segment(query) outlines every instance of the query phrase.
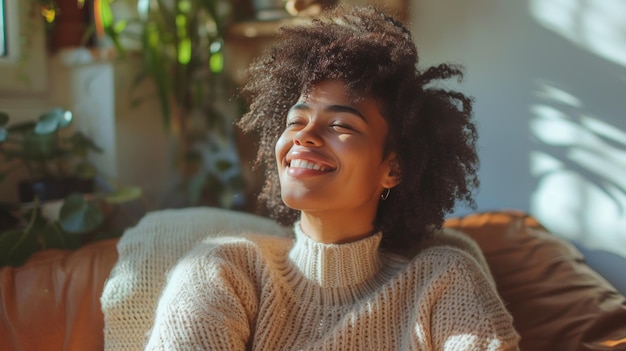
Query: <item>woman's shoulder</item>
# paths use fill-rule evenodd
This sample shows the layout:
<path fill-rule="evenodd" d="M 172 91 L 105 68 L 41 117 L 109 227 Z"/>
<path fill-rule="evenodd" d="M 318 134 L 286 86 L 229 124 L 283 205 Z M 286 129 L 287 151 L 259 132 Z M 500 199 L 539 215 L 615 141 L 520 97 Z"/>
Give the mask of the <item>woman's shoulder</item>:
<path fill-rule="evenodd" d="M 255 233 L 256 232 L 246 232 L 235 235 L 228 235 L 217 237 L 207 238 L 201 241 L 184 256 L 179 261 L 179 265 L 183 264 L 193 269 L 200 267 L 206 268 L 207 267 L 221 267 L 220 269 L 227 267 L 233 269 L 249 267 L 259 267 L 274 261 L 279 261 L 286 256 L 289 250 L 293 245 L 293 239 L 286 237 Z"/>
<path fill-rule="evenodd" d="M 478 269 L 484 272 L 491 278 L 491 273 L 483 253 L 479 246 L 474 240 L 464 233 L 453 229 L 445 228 L 440 231 L 424 239 L 414 251 L 412 255 L 412 262 L 428 262 L 433 265 L 444 265 L 444 267 L 451 264 L 460 265 L 469 269 Z"/>
<path fill-rule="evenodd" d="M 408 257 L 389 255 L 389 261 L 392 266 L 399 267 L 400 277 L 413 281 L 422 288 L 427 288 L 424 284 L 446 285 L 453 281 L 461 281 L 471 285 L 479 281 L 495 287 L 495 283 L 481 250 L 473 240 L 463 233 L 446 229 L 422 241 L 417 249 Z"/>

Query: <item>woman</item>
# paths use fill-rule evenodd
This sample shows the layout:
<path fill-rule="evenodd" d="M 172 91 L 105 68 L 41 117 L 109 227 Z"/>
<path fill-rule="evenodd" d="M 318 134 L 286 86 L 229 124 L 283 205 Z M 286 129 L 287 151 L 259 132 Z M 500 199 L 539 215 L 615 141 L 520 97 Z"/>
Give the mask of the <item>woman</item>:
<path fill-rule="evenodd" d="M 205 242 L 177 264 L 162 295 L 147 349 L 180 350 L 218 349 L 223 350 L 517 350 L 518 336 L 512 326 L 512 319 L 499 299 L 483 258 L 473 246 L 441 232 L 443 217 L 460 199 L 472 203 L 472 189 L 477 186 L 476 130 L 471 120 L 471 100 L 460 93 L 433 88 L 432 80 L 462 75 L 457 67 L 442 65 L 422 72 L 415 68 L 419 58 L 409 32 L 400 22 L 372 8 L 339 7 L 306 25 L 283 28 L 276 45 L 250 66 L 250 79 L 244 90 L 251 100 L 250 110 L 238 124 L 246 131 L 259 130 L 261 138 L 258 160 L 266 165 L 266 183 L 261 197 L 279 223 L 294 225 L 295 239 L 270 237 L 253 234 Z"/>

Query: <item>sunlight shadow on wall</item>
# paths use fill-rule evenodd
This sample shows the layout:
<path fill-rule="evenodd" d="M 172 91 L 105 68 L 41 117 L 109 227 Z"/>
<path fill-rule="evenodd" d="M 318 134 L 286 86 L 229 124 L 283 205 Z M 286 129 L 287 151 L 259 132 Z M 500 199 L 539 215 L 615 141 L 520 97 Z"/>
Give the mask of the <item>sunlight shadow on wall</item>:
<path fill-rule="evenodd" d="M 537 187 L 531 199 L 531 211 L 552 230 L 589 248 L 605 250 L 626 257 L 626 183 L 626 133 L 618 128 L 609 124 L 586 112 L 583 102 L 551 82 L 538 80 L 536 84 L 536 103 L 531 108 L 530 130 L 535 146 L 530 158 L 532 176 L 537 179 Z"/>
<path fill-rule="evenodd" d="M 530 13 L 539 24 L 563 37 L 578 46 L 605 59 L 622 66 L 626 66 L 626 1 L 620 0 L 530 0 Z"/>
<path fill-rule="evenodd" d="M 532 82 L 533 95 L 530 110 L 530 131 L 533 142 L 530 158 L 532 175 L 537 183 L 530 205 L 531 211 L 552 230 L 590 249 L 604 250 L 626 257 L 626 133 L 623 128 L 624 100 L 620 97 L 625 89 L 623 75 L 626 64 L 626 0 L 529 0 L 529 13 L 536 23 L 582 51 L 565 51 L 574 56 L 561 63 L 569 68 L 562 70 L 554 66 L 555 60 L 541 67 L 541 78 Z M 543 57 L 563 57 L 564 52 L 542 52 Z M 555 41 L 548 47 L 562 50 L 567 47 Z M 593 80 L 600 71 L 604 78 Z"/>

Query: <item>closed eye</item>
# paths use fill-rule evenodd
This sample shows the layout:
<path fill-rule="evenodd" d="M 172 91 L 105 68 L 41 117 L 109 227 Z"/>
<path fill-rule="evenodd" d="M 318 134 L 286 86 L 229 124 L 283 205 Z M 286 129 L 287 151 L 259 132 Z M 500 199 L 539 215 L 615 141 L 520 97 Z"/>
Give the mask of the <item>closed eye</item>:
<path fill-rule="evenodd" d="M 336 123 L 331 124 L 331 127 L 336 130 L 341 131 L 347 130 L 354 131 L 356 130 L 351 126 L 346 124 L 340 123 L 334 122 Z"/>
<path fill-rule="evenodd" d="M 287 120 L 286 125 L 288 127 L 299 125 L 304 125 L 305 123 L 305 121 L 301 118 L 291 118 Z"/>

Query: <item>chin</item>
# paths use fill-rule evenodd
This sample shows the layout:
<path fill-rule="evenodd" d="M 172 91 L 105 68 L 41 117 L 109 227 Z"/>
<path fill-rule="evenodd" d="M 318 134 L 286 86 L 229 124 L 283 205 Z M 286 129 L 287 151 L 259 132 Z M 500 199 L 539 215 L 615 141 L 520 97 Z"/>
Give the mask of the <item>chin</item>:
<path fill-rule="evenodd" d="M 292 196 L 281 194 L 281 198 L 284 204 L 288 207 L 295 210 L 300 210 L 303 208 L 302 203 L 302 201 L 297 199 Z"/>
<path fill-rule="evenodd" d="M 320 206 L 316 206 L 316 202 L 318 205 L 320 201 L 315 201 L 310 194 L 294 194 L 292 191 L 286 194 L 283 192 L 281 196 L 283 203 L 288 207 L 292 209 L 300 211 L 315 208 Z"/>

